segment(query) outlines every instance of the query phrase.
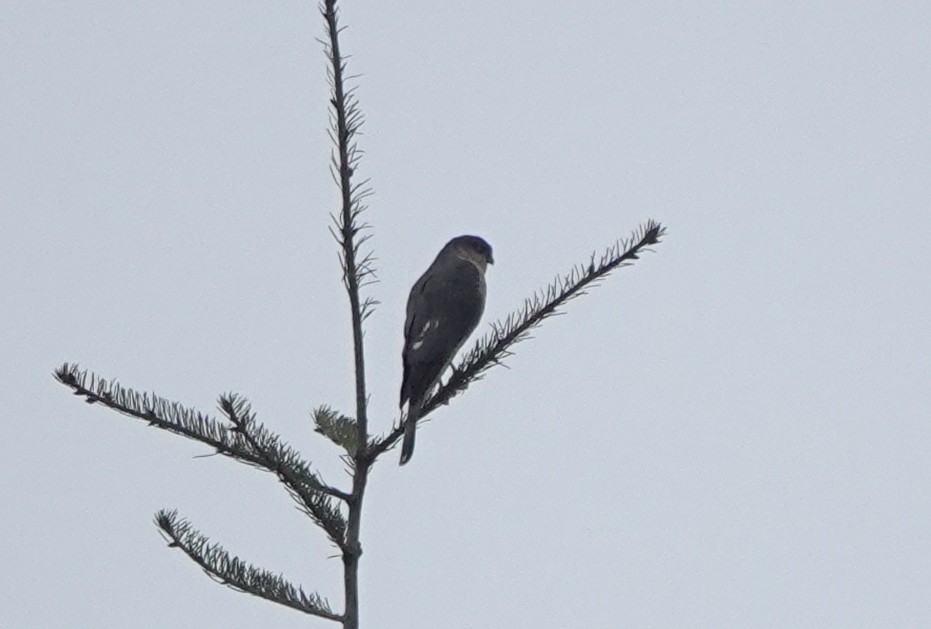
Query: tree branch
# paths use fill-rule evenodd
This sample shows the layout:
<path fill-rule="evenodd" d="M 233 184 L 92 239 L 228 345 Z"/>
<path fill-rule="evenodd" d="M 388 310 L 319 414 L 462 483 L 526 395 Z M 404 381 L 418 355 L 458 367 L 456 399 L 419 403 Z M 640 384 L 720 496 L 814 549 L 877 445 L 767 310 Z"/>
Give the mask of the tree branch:
<path fill-rule="evenodd" d="M 177 511 L 160 510 L 156 515 L 155 521 L 172 547 L 179 548 L 192 560 L 200 566 L 208 576 L 237 591 L 251 594 L 311 615 L 342 623 L 343 616 L 332 611 L 326 598 L 315 592 L 307 594 L 302 587 L 296 587 L 284 579 L 282 575 L 257 568 L 237 557 L 231 555 L 218 544 L 211 544 L 208 538 L 192 527 L 189 522 L 178 517 Z"/>
<path fill-rule="evenodd" d="M 327 40 L 323 42 L 329 63 L 328 72 L 331 88 L 331 138 L 336 145 L 337 154 L 333 156 L 331 171 L 341 191 L 341 212 L 334 219 L 337 228 L 333 233 L 341 248 L 343 279 L 350 301 L 354 354 L 356 401 L 355 423 L 357 448 L 351 456 L 353 479 L 345 542 L 343 550 L 345 607 L 343 629 L 359 629 L 358 566 L 362 551 L 360 537 L 362 507 L 369 468 L 373 460 L 368 457 L 367 403 L 362 324 L 377 303 L 371 299 L 360 301 L 359 290 L 361 286 L 374 280 L 374 259 L 371 253 L 360 256 L 360 248 L 370 236 L 359 234 L 369 226 L 359 219 L 366 208 L 362 201 L 371 193 L 366 180 L 359 184 L 352 184 L 352 177 L 362 154 L 353 139 L 363 123 L 363 117 L 353 91 L 345 89 L 344 81 L 345 61 L 340 51 L 337 0 L 324 0 L 321 8 L 327 27 Z"/>
<path fill-rule="evenodd" d="M 325 531 L 330 539 L 341 549 L 345 547 L 347 522 L 339 510 L 333 506 L 332 502 L 319 491 L 307 491 L 295 469 L 300 469 L 300 463 L 294 460 L 296 453 L 282 443 L 262 424 L 256 422 L 254 413 L 247 401 L 233 394 L 220 396 L 219 402 L 221 410 L 235 427 L 233 431 L 241 435 L 258 455 L 264 467 L 274 472 L 307 514 Z M 349 502 L 350 496 L 340 491 L 341 498 Z"/>
<path fill-rule="evenodd" d="M 341 191 L 341 211 L 333 217 L 337 228 L 333 233 L 341 249 L 341 263 L 343 270 L 343 281 L 349 297 L 352 323 L 356 392 L 356 421 L 360 444 L 367 441 L 367 401 L 364 362 L 364 351 L 362 323 L 376 303 L 372 300 L 360 301 L 360 286 L 374 278 L 373 256 L 369 253 L 360 257 L 360 248 L 370 236 L 357 236 L 369 226 L 359 220 L 366 207 L 362 202 L 371 192 L 366 181 L 353 185 L 352 178 L 362 155 L 353 138 L 359 132 L 364 119 L 352 90 L 346 91 L 344 81 L 345 61 L 340 52 L 337 0 L 324 0 L 321 10 L 326 21 L 328 40 L 323 43 L 329 61 L 328 76 L 331 86 L 331 124 L 330 135 L 335 144 L 336 154 L 332 156 L 332 172 Z"/>
<path fill-rule="evenodd" d="M 359 449 L 357 426 L 355 420 L 339 413 L 328 406 L 324 405 L 313 410 L 312 416 L 315 426 L 315 432 L 324 435 L 336 445 L 344 449 L 348 456 L 343 459 L 351 464 L 355 463 L 353 458 Z"/>
<path fill-rule="evenodd" d="M 539 291 L 525 301 L 522 307 L 503 320 L 493 323 L 490 331 L 480 338 L 455 368 L 450 378 L 423 405 L 418 420 L 422 419 L 441 405 L 447 404 L 453 397 L 466 390 L 471 383 L 482 378 L 486 371 L 513 354 L 510 347 L 528 338 L 531 330 L 553 315 L 570 300 L 585 294 L 586 289 L 596 285 L 614 270 L 629 265 L 665 235 L 665 229 L 660 223 L 650 220 L 626 240 L 619 240 L 599 258 L 592 254 L 589 263 L 576 266 L 567 274 L 556 278 L 545 290 Z M 367 452 L 373 460 L 394 445 L 403 434 L 406 415 L 402 415 L 398 423 L 386 437 L 375 439 Z"/>
<path fill-rule="evenodd" d="M 141 394 L 131 389 L 123 387 L 115 380 L 107 380 L 85 370 L 81 370 L 78 365 L 66 363 L 54 372 L 56 380 L 72 389 L 75 395 L 86 397 L 85 401 L 90 404 L 98 403 L 119 413 L 145 421 L 150 425 L 203 443 L 215 449 L 218 453 L 243 463 L 277 474 L 278 470 L 268 464 L 260 452 L 235 430 L 202 413 L 149 393 Z M 291 466 L 291 476 L 294 483 L 293 489 L 302 493 L 315 492 L 343 500 L 348 499 L 348 494 L 325 483 L 295 451 L 281 441 L 280 437 L 263 428 L 265 447 L 277 451 L 280 463 Z"/>

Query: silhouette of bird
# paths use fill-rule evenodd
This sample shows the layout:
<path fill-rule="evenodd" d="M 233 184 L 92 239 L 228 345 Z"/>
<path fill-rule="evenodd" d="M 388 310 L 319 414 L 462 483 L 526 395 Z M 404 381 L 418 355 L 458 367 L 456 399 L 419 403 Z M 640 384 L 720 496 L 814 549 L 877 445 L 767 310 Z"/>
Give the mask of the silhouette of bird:
<path fill-rule="evenodd" d="M 491 246 L 479 236 L 462 235 L 452 239 L 444 246 L 428 269 L 412 287 L 407 304 L 407 313 L 404 331 L 405 342 L 402 354 L 403 378 L 400 393 L 400 408 L 408 402 L 408 417 L 406 422 L 400 459 L 401 466 L 407 463 L 413 454 L 417 422 L 424 403 L 457 352 L 478 324 L 484 309 L 486 292 L 485 273 L 488 264 L 494 264 Z"/>

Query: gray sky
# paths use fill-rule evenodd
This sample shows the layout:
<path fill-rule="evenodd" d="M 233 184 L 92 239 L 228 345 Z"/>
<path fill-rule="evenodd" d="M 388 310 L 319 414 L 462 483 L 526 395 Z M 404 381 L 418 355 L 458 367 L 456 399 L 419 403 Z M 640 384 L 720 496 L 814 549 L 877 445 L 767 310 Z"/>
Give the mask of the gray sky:
<path fill-rule="evenodd" d="M 652 216 L 670 226 L 666 242 L 548 323 L 516 355 L 424 426 L 412 464 L 399 470 L 394 451 L 374 470 L 363 523 L 362 612 L 365 627 L 514 627 L 931 627 L 931 468 L 928 201 L 931 193 L 931 9 L 926 3 L 512 2 L 347 2 L 345 45 L 367 119 L 362 169 L 376 190 L 370 209 L 380 281 L 369 293 L 383 302 L 366 329 L 372 423 L 381 432 L 396 418 L 403 309 L 408 289 L 449 236 L 479 233 L 496 247 L 484 326 L 518 306 L 524 297 Z M 308 412 L 321 403 L 351 411 L 352 392 L 347 305 L 327 224 L 338 194 L 329 177 L 322 25 L 315 2 L 7 2 L 0 5 L 0 249 L 5 435 L 1 485 L 2 627 L 323 627 L 329 624 L 217 586 L 163 541 L 150 521 L 157 508 L 175 508 L 227 549 L 341 602 L 338 559 L 271 477 L 221 458 L 194 458 L 206 449 L 75 399 L 49 375 L 65 359 L 209 412 L 222 391 L 249 396 L 259 417 L 304 451 L 332 481 L 345 485 L 336 449 L 312 432 Z"/>

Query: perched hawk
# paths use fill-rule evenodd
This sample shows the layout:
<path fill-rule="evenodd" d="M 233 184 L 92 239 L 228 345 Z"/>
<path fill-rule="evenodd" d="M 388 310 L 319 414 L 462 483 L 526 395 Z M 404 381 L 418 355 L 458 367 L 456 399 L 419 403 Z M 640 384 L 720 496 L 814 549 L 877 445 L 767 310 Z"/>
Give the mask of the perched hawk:
<path fill-rule="evenodd" d="M 429 268 L 414 285 L 409 295 L 404 333 L 405 341 L 402 355 L 403 377 L 400 394 L 400 407 L 408 401 L 408 418 L 406 423 L 400 460 L 401 465 L 405 464 L 413 454 L 416 426 L 422 405 L 461 346 L 475 328 L 483 312 L 486 292 L 484 273 L 488 264 L 493 264 L 492 249 L 482 238 L 466 235 L 454 238 L 445 245 Z"/>

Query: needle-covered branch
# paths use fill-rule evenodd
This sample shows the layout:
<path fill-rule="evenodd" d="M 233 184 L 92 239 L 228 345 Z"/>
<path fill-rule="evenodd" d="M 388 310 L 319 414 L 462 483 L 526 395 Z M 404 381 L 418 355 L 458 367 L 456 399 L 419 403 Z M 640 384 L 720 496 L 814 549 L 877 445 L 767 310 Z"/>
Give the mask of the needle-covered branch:
<path fill-rule="evenodd" d="M 249 404 L 246 400 L 234 394 L 227 394 L 220 397 L 219 402 L 220 409 L 234 426 L 233 431 L 241 435 L 257 455 L 263 466 L 276 474 L 305 513 L 313 519 L 336 545 L 343 549 L 346 539 L 346 519 L 328 496 L 306 484 L 303 480 L 310 472 L 295 451 L 283 443 L 262 424 L 257 422 Z M 348 501 L 350 497 L 343 492 L 338 492 L 341 499 Z"/>
<path fill-rule="evenodd" d="M 200 442 L 214 449 L 219 453 L 243 463 L 277 474 L 278 472 L 254 445 L 233 427 L 228 426 L 205 414 L 160 397 L 153 393 L 141 393 L 121 385 L 115 380 L 108 380 L 82 369 L 78 365 L 66 363 L 54 373 L 57 380 L 72 389 L 75 395 L 83 396 L 88 404 L 97 403 L 125 415 L 142 420 L 153 426 Z M 289 467 L 295 490 L 300 489 L 302 493 L 317 493 L 345 500 L 347 494 L 325 483 L 295 451 L 284 443 L 278 436 L 263 428 L 261 443 L 266 450 L 274 452 L 278 462 Z"/>
<path fill-rule="evenodd" d="M 312 416 L 315 426 L 315 432 L 325 436 L 338 446 L 344 449 L 349 458 L 350 465 L 354 465 L 353 459 L 359 448 L 357 424 L 354 419 L 341 414 L 328 406 L 324 405 L 314 409 Z"/>
<path fill-rule="evenodd" d="M 343 280 L 350 302 L 354 356 L 356 392 L 356 422 L 359 442 L 364 443 L 367 438 L 367 399 L 365 379 L 363 336 L 362 323 L 371 313 L 377 302 L 372 299 L 361 300 L 360 287 L 375 280 L 374 258 L 372 253 L 362 253 L 361 248 L 371 236 L 363 233 L 370 228 L 361 218 L 367 207 L 363 200 L 372 193 L 367 180 L 357 183 L 352 180 L 363 153 L 354 140 L 365 120 L 353 89 L 346 89 L 346 61 L 340 51 L 337 1 L 324 0 L 320 9 L 326 22 L 327 39 L 322 42 L 329 62 L 327 72 L 331 89 L 329 134 L 335 146 L 331 159 L 331 172 L 338 185 L 341 195 L 341 209 L 333 218 L 336 228 L 331 230 L 340 247 L 340 259 L 343 272 Z"/>
<path fill-rule="evenodd" d="M 343 616 L 333 612 L 326 598 L 315 592 L 308 593 L 301 587 L 292 585 L 281 575 L 257 568 L 233 555 L 217 544 L 210 543 L 209 539 L 198 531 L 187 521 L 179 517 L 176 511 L 161 510 L 157 513 L 155 521 L 172 547 L 180 548 L 187 556 L 201 567 L 208 576 L 237 591 L 251 594 L 311 615 L 338 622 L 343 622 Z"/>
<path fill-rule="evenodd" d="M 532 329 L 538 326 L 547 318 L 555 314 L 569 301 L 584 294 L 586 289 L 596 285 L 614 270 L 630 265 L 665 235 L 665 229 L 660 223 L 650 220 L 627 239 L 618 241 L 599 257 L 593 253 L 588 264 L 579 264 L 568 273 L 558 277 L 546 288 L 525 299 L 523 306 L 501 321 L 493 323 L 490 331 L 480 338 L 453 371 L 451 376 L 423 406 L 419 419 L 423 418 L 438 407 L 448 403 L 451 398 L 462 392 L 473 382 L 482 378 L 487 370 L 512 355 L 512 346 L 528 338 Z M 386 437 L 376 441 L 367 453 L 373 459 L 394 445 L 403 434 L 405 416 L 399 422 Z"/>
<path fill-rule="evenodd" d="M 330 134 L 335 146 L 331 171 L 338 184 L 341 195 L 341 210 L 334 218 L 335 226 L 334 235 L 339 244 L 344 284 L 349 297 L 353 339 L 356 410 L 355 414 L 356 444 L 368 445 L 369 439 L 368 430 L 366 381 L 362 326 L 377 302 L 370 298 L 360 299 L 360 287 L 374 280 L 373 254 L 359 251 L 370 236 L 362 233 L 370 226 L 361 219 L 366 207 L 362 201 L 371 193 L 367 180 L 354 184 L 352 179 L 362 155 L 354 140 L 363 123 L 363 116 L 353 89 L 346 90 L 346 61 L 340 50 L 337 1 L 323 0 L 321 9 L 326 25 L 326 39 L 323 43 L 328 60 L 328 76 L 331 88 Z M 357 448 L 353 456 L 353 479 L 345 545 L 343 549 L 345 605 L 343 629 L 359 629 L 358 565 L 362 550 L 359 542 L 362 507 L 371 460 L 366 457 L 367 448 Z"/>

